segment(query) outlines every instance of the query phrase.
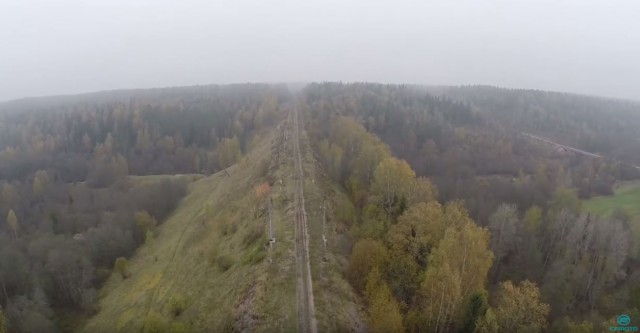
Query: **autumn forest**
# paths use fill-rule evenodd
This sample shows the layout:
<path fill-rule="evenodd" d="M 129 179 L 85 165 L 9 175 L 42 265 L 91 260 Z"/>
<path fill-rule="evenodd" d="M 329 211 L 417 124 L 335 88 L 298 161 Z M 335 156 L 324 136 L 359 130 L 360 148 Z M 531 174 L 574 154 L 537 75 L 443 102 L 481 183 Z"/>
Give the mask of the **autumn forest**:
<path fill-rule="evenodd" d="M 339 271 L 356 298 L 363 324 L 372 332 L 600 332 L 614 325 L 617 314 L 640 317 L 640 215 L 618 208 L 610 214 L 595 214 L 584 206 L 592 198 L 615 196 L 621 184 L 635 186 L 640 179 L 640 103 L 544 91 L 501 89 L 487 86 L 433 87 L 363 83 L 311 83 L 302 88 L 272 84 L 252 84 L 115 91 L 80 95 L 17 100 L 0 104 L 0 332 L 77 332 L 89 318 L 100 312 L 101 289 L 109 279 L 128 279 L 128 263 L 163 231 L 163 224 L 190 192 L 192 181 L 218 174 L 223 176 L 287 120 L 289 110 L 298 109 L 320 175 L 316 181 L 341 193 L 326 191 L 324 198 L 332 208 L 327 223 L 337 238 L 331 240 Z M 264 176 L 264 193 L 281 185 L 277 177 Z M 196 332 L 200 326 L 195 322 L 165 331 Z M 598 158 L 564 149 L 560 145 L 591 153 Z M 256 239 L 267 236 L 268 227 L 257 230 Z M 227 331 L 239 331 L 240 325 L 230 324 Z M 268 262 L 261 257 L 245 265 Z M 524 134 L 544 138 L 556 146 Z"/>

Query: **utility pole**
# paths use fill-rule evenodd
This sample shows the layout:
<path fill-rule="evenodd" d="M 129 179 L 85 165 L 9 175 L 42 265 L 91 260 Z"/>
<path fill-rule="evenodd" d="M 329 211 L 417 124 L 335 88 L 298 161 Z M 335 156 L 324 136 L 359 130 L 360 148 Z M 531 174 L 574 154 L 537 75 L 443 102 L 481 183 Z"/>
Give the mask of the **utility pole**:
<path fill-rule="evenodd" d="M 325 206 L 326 208 L 325 200 L 323 200 L 322 208 L 323 212 L 323 217 L 322 232 L 322 236 L 324 244 L 324 248 L 326 249 L 327 247 L 326 228 L 326 211 Z"/>
<path fill-rule="evenodd" d="M 273 226 L 272 207 L 272 198 L 270 195 L 269 200 L 268 210 L 269 212 L 269 232 L 270 242 L 270 246 L 273 246 L 275 243 L 275 239 L 273 230 Z"/>

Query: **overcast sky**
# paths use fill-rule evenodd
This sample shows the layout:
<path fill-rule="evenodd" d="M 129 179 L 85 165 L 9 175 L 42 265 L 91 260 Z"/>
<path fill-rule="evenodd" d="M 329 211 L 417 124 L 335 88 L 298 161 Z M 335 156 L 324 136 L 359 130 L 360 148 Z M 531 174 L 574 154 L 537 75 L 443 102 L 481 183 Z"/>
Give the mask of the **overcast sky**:
<path fill-rule="evenodd" d="M 155 0 L 146 1 L 124 0 L 0 0 L 0 100 L 32 96 L 77 93 L 100 90 L 240 82 L 364 81 L 458 85 L 463 84 L 488 84 L 506 87 L 554 90 L 636 99 L 640 100 L 640 1 L 592 0 L 550 1 L 489 0 L 393 1 L 227 0 L 223 1 Z"/>

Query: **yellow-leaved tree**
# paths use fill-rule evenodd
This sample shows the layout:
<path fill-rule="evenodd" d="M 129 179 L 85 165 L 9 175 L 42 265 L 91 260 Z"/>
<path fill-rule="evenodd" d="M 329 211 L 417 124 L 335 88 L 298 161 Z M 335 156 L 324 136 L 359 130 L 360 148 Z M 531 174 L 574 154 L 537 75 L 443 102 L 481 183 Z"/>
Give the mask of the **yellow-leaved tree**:
<path fill-rule="evenodd" d="M 399 217 L 398 222 L 390 228 L 387 234 L 387 240 L 391 248 L 399 250 L 408 253 L 419 263 L 425 267 L 428 255 L 431 249 L 437 245 L 444 235 L 446 228 L 444 211 L 440 203 L 433 201 L 428 203 L 419 203 L 410 207 L 404 214 Z"/>
<path fill-rule="evenodd" d="M 381 270 L 383 270 L 389 260 L 389 256 L 386 247 L 380 241 L 369 239 L 364 239 L 358 241 L 354 246 L 347 271 L 347 278 L 358 292 L 363 292 L 366 285 L 366 280 L 371 271 L 376 267 Z"/>
<path fill-rule="evenodd" d="M 445 218 L 450 225 L 446 230 L 442 239 L 429 257 L 429 264 L 420 291 L 420 299 L 421 305 L 416 313 L 412 315 L 412 328 L 416 331 L 432 332 L 436 333 L 449 331 L 453 323 L 461 321 L 464 310 L 464 302 L 468 301 L 471 295 L 485 290 L 486 277 L 494 256 L 488 247 L 489 241 L 489 233 L 487 229 L 478 226 L 470 219 L 462 206 L 455 204 L 449 204 L 446 209 Z"/>
<path fill-rule="evenodd" d="M 403 200 L 405 207 L 415 179 L 415 173 L 406 161 L 390 157 L 383 160 L 376 168 L 374 172 L 371 192 L 374 203 L 383 210 L 387 217 L 397 216 L 402 210 Z"/>
<path fill-rule="evenodd" d="M 389 288 L 383 279 L 379 269 L 376 265 L 371 271 L 368 276 L 365 291 L 365 296 L 369 305 L 368 328 L 371 333 L 399 333 L 404 332 L 402 320 L 402 316 L 400 312 L 400 306 L 393 296 Z"/>
<path fill-rule="evenodd" d="M 550 309 L 548 304 L 543 303 L 540 299 L 540 292 L 537 286 L 531 282 L 526 280 L 515 286 L 511 281 L 501 283 L 500 288 L 498 302 L 495 312 L 498 324 L 501 332 L 527 333 L 532 332 L 541 332 L 546 328 L 547 324 L 546 319 Z"/>

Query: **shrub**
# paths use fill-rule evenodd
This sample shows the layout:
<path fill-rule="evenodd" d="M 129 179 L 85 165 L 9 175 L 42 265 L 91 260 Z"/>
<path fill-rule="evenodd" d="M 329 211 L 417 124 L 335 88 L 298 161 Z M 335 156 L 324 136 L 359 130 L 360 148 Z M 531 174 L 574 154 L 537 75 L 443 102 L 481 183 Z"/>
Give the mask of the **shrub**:
<path fill-rule="evenodd" d="M 187 302 L 186 300 L 182 295 L 176 294 L 171 297 L 169 301 L 169 306 L 171 314 L 175 317 L 176 317 L 183 313 L 187 306 Z"/>
<path fill-rule="evenodd" d="M 115 260 L 114 267 L 114 271 L 122 276 L 123 280 L 130 276 L 129 269 L 129 264 L 127 259 L 123 257 L 120 257 Z"/>
<path fill-rule="evenodd" d="M 156 219 L 146 211 L 139 211 L 134 214 L 134 218 L 136 222 L 136 223 L 142 231 L 146 232 L 151 231 L 153 231 L 157 225 L 158 224 Z"/>
<path fill-rule="evenodd" d="M 217 267 L 221 270 L 219 271 L 225 272 L 232 267 L 234 263 L 232 258 L 229 257 L 225 255 L 221 255 L 215 260 Z"/>

